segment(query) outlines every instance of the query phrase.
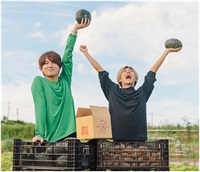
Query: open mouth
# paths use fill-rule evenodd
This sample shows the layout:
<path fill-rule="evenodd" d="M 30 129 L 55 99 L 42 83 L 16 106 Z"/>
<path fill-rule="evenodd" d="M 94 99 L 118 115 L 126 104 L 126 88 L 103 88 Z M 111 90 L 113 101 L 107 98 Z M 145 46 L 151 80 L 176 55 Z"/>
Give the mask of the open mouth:
<path fill-rule="evenodd" d="M 127 75 L 129 76 L 126 76 L 126 79 L 131 79 L 131 76 Z"/>

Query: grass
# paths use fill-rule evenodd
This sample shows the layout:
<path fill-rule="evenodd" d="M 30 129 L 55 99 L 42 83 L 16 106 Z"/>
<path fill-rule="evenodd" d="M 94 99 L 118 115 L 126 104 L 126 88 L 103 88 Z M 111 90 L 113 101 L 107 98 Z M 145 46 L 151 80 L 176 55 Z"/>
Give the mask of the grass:
<path fill-rule="evenodd" d="M 6 153 L 1 153 L 1 171 L 11 171 L 12 169 L 13 153 L 11 152 L 4 152 Z"/>
<path fill-rule="evenodd" d="M 12 171 L 12 163 L 13 153 L 11 152 L 5 152 L 1 154 L 1 171 Z M 199 171 L 199 166 L 192 166 L 188 164 L 185 163 L 180 165 L 178 164 L 170 164 L 170 171 Z"/>
<path fill-rule="evenodd" d="M 175 164 L 170 164 L 170 171 L 199 171 L 199 166 L 191 166 L 187 164 L 183 164 L 179 165 Z"/>

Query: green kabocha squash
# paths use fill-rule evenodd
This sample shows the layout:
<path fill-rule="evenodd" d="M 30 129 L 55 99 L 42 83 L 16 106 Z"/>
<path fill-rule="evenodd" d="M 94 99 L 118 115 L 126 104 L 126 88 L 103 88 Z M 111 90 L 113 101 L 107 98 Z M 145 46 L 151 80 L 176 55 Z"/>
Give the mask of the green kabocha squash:
<path fill-rule="evenodd" d="M 70 155 L 62 155 L 58 157 L 56 161 L 56 166 L 61 167 L 67 167 L 67 166 L 72 158 L 71 156 L 73 155 L 69 156 Z"/>
<path fill-rule="evenodd" d="M 51 164 L 49 160 L 50 160 L 50 156 L 49 156 L 45 153 L 41 153 L 39 154 L 35 154 L 34 158 L 34 162 L 35 166 L 51 166 Z"/>
<path fill-rule="evenodd" d="M 46 151 L 48 153 L 67 153 L 68 151 L 68 142 L 55 142 L 57 143 L 53 143 L 53 145 L 49 146 Z"/>
<path fill-rule="evenodd" d="M 84 9 L 79 9 L 81 10 L 78 10 L 75 17 L 77 22 L 80 24 L 83 17 L 85 20 L 85 18 L 90 19 L 91 22 L 91 17 L 92 19 L 91 15 L 92 14 L 88 11 Z"/>
<path fill-rule="evenodd" d="M 183 46 L 182 42 L 179 40 L 175 38 L 170 38 L 172 39 L 168 39 L 165 43 L 165 48 L 178 48 Z"/>

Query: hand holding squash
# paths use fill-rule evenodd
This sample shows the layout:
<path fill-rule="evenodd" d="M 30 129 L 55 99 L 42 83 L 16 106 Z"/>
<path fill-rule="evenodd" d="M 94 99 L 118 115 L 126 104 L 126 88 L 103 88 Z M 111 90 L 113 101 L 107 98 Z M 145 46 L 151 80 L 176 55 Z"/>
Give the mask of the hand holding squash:
<path fill-rule="evenodd" d="M 165 48 L 173 48 L 176 49 L 174 48 L 179 48 L 183 46 L 182 42 L 179 40 L 175 38 L 170 38 L 172 39 L 168 39 L 165 43 Z"/>

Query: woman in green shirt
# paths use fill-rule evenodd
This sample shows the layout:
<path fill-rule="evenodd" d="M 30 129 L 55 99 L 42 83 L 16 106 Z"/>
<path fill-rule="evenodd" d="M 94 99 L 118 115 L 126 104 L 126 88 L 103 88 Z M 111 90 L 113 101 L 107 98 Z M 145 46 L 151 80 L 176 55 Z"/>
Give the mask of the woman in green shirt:
<path fill-rule="evenodd" d="M 36 120 L 35 133 L 35 137 L 33 137 L 32 141 L 35 142 L 37 141 L 42 142 L 45 140 L 51 142 L 55 142 L 70 136 L 76 136 L 76 121 L 75 116 L 74 103 L 71 91 L 72 64 L 73 51 L 77 36 L 77 30 L 90 26 L 90 20 L 83 20 L 80 24 L 76 23 L 71 33 L 68 38 L 62 61 L 60 55 L 53 51 L 49 51 L 41 55 L 39 59 L 39 66 L 41 71 L 45 77 L 37 76 L 34 78 L 31 89 L 34 103 L 35 107 L 35 116 Z M 59 74 L 62 66 L 62 71 L 59 77 Z"/>

